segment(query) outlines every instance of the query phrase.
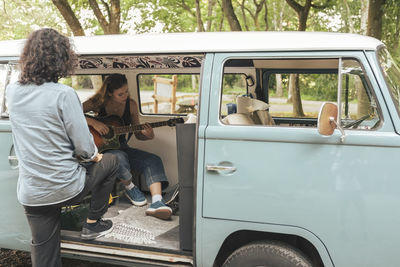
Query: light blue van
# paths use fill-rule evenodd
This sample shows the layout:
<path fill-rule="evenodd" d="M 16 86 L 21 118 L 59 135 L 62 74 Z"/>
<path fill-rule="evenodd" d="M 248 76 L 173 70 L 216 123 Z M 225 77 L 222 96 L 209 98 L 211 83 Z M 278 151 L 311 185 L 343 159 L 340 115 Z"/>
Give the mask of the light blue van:
<path fill-rule="evenodd" d="M 400 236 L 400 178 L 398 166 L 400 157 L 400 71 L 382 43 L 376 39 L 352 34 L 289 32 L 245 32 L 241 33 L 192 33 L 77 37 L 72 40 L 79 55 L 79 64 L 74 75 L 59 81 L 75 88 L 82 101 L 90 97 L 109 73 L 121 73 L 127 76 L 130 95 L 138 103 L 141 122 L 163 122 L 155 130 L 156 139 L 144 142 L 131 138 L 130 145 L 159 155 L 163 161 L 171 188 L 179 188 L 179 196 L 169 204 L 175 209 L 171 221 L 162 221 L 144 214 L 146 207 L 135 207 L 126 202 L 117 183 L 113 194 L 114 198 L 106 217 L 111 218 L 116 226 L 112 233 L 95 241 L 84 241 L 79 238 L 79 231 L 66 222 L 72 218 L 71 210 L 79 211 L 84 205 L 66 208 L 63 215 L 62 256 L 80 258 L 129 266 L 334 266 L 338 267 L 399 266 L 397 255 Z M 23 45 L 22 41 L 0 41 L 0 90 L 1 96 L 0 149 L 0 247 L 29 251 L 30 233 L 23 210 L 16 197 L 16 185 L 18 177 L 18 160 L 15 156 L 5 94 L 6 85 L 18 79 L 18 56 Z M 135 181 L 143 191 L 148 191 L 140 175 L 135 175 Z M 184 124 L 175 123 L 179 117 L 186 119 Z"/>

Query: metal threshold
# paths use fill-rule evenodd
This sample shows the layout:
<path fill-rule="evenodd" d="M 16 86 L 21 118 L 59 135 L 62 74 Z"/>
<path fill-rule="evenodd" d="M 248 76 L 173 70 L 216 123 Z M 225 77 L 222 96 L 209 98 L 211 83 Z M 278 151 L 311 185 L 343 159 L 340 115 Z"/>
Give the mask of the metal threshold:
<path fill-rule="evenodd" d="M 88 244 L 70 241 L 63 241 L 61 243 L 61 253 L 67 255 L 69 254 L 78 255 L 84 258 L 93 258 L 122 263 L 138 263 L 143 265 L 145 264 L 149 266 L 193 266 L 193 257 L 188 255 L 182 255 L 170 253 L 151 251 L 141 250 L 129 248 L 113 247 L 95 244 Z"/>

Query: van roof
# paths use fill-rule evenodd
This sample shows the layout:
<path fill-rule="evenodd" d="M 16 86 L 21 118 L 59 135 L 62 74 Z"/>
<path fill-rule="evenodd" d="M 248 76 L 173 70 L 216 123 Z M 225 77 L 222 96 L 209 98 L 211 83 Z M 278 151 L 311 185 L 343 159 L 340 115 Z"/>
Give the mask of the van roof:
<path fill-rule="evenodd" d="M 103 35 L 86 37 L 72 37 L 76 51 L 82 55 L 123 54 L 149 54 L 182 53 L 225 52 L 244 52 L 267 51 L 300 51 L 323 50 L 374 50 L 384 43 L 374 38 L 355 34 L 341 33 L 313 32 L 205 32 L 197 33 L 171 33 L 127 35 L 123 34 L 117 35 Z M 19 56 L 24 40 L 11 40 L 9 41 L 0 41 L 0 56 Z"/>

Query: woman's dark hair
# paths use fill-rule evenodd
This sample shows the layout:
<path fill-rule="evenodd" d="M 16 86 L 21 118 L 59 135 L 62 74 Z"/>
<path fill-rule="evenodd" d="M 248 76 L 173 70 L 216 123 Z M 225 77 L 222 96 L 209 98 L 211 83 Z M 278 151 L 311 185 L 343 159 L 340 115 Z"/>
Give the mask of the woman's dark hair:
<path fill-rule="evenodd" d="M 112 74 L 108 76 L 107 76 L 103 82 L 102 85 L 95 95 L 93 95 L 90 99 L 94 105 L 99 106 L 103 105 L 106 101 L 107 102 L 110 97 L 109 93 L 110 94 L 111 94 L 116 90 L 127 84 L 127 79 L 125 75 L 121 74 Z"/>
<path fill-rule="evenodd" d="M 57 32 L 55 29 L 45 28 L 32 32 L 29 36 L 26 42 L 20 57 L 20 62 L 21 73 L 18 81 L 22 84 L 32 84 L 40 85 L 46 82 L 57 82 L 60 78 L 65 77 L 71 74 L 75 66 L 77 57 L 71 46 L 69 38 Z"/>
<path fill-rule="evenodd" d="M 110 93 L 112 94 L 115 90 L 120 88 L 124 85 L 127 84 L 127 79 L 125 75 L 119 74 L 112 74 L 108 76 L 107 76 L 103 83 L 102 88 L 105 92 L 106 93 Z"/>

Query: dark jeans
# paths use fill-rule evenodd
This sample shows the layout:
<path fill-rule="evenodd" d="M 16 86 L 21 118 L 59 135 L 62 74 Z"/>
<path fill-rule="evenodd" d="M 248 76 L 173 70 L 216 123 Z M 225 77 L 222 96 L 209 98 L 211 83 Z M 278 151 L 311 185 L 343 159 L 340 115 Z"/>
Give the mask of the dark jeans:
<path fill-rule="evenodd" d="M 75 205 L 81 202 L 85 196 L 92 192 L 89 211 L 88 218 L 94 220 L 101 218 L 106 212 L 108 208 L 108 204 L 109 196 L 113 188 L 118 168 L 118 160 L 114 155 L 108 154 L 104 154 L 100 162 L 91 164 L 87 166 L 86 179 L 84 189 L 78 195 L 71 199 L 59 204 L 43 206 L 24 206 L 26 215 L 29 223 L 32 235 L 31 256 L 33 267 L 52 267 L 61 266 L 60 248 L 61 206 Z"/>
<path fill-rule="evenodd" d="M 145 180 L 148 187 L 154 183 L 160 182 L 163 189 L 167 188 L 169 183 L 166 177 L 164 168 L 163 163 L 160 157 L 154 154 L 127 146 L 122 145 L 120 149 L 115 149 L 106 151 L 105 154 L 112 154 L 116 155 L 119 161 L 119 165 L 118 178 L 122 180 L 130 181 L 132 178 L 131 169 L 135 172 L 139 173 L 145 177 Z"/>

